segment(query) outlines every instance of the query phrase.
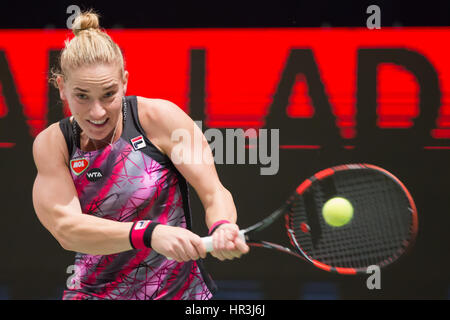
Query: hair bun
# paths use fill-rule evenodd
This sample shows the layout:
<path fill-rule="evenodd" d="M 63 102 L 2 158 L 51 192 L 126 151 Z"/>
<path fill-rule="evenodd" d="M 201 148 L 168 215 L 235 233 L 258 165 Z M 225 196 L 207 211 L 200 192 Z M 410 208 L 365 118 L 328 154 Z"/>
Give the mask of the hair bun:
<path fill-rule="evenodd" d="M 76 37 L 81 31 L 82 31 L 90 29 L 98 29 L 100 28 L 99 23 L 99 15 L 90 10 L 91 11 L 84 12 L 80 14 L 76 17 L 74 22 L 72 26 L 72 30 Z"/>

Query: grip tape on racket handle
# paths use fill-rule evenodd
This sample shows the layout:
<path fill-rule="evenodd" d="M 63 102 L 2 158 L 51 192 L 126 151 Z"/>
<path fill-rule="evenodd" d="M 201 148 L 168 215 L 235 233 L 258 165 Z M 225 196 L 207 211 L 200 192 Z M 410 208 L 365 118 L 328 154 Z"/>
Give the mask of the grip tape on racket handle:
<path fill-rule="evenodd" d="M 214 248 L 213 247 L 213 240 L 212 236 L 208 236 L 206 237 L 202 237 L 201 239 L 206 249 L 206 252 L 212 252 Z M 246 242 L 245 235 L 245 230 L 240 230 L 238 236 L 245 242 Z M 173 259 L 168 257 L 167 259 L 169 260 L 173 260 Z"/>
<path fill-rule="evenodd" d="M 207 252 L 209 252 L 213 251 L 213 240 L 212 236 L 206 236 L 208 237 L 203 237 L 201 238 L 203 243 L 205 247 Z M 245 243 L 245 235 L 244 237 L 245 230 L 240 230 L 238 235 Z"/>

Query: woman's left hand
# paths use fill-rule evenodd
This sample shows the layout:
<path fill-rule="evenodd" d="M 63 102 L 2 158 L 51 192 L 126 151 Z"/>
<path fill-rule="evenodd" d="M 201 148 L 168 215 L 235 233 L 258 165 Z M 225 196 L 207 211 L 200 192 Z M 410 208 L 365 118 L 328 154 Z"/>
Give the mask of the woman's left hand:
<path fill-rule="evenodd" d="M 211 253 L 211 255 L 222 261 L 227 260 L 231 260 L 235 258 L 240 258 L 244 254 L 248 253 L 249 247 L 244 240 L 239 237 L 239 228 L 236 224 L 232 223 L 226 223 L 219 226 L 213 233 L 213 247 L 214 249 Z"/>

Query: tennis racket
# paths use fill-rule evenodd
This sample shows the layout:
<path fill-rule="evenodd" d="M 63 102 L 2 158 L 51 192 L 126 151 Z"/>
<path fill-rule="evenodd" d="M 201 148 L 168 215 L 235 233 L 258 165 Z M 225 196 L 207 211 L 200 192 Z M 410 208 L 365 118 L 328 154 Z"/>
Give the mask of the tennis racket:
<path fill-rule="evenodd" d="M 333 167 L 320 171 L 300 184 L 284 204 L 263 220 L 241 231 L 239 235 L 250 246 L 269 248 L 290 254 L 309 262 L 320 269 L 339 274 L 365 274 L 369 266 L 377 265 L 380 269 L 393 263 L 409 249 L 414 242 L 418 229 L 418 219 L 416 207 L 410 194 L 400 180 L 386 170 L 370 164 L 348 164 Z M 352 219 L 346 224 L 339 227 L 330 226 L 325 220 L 322 214 L 322 208 L 325 202 L 334 197 L 342 197 L 350 201 L 354 209 Z M 283 215 L 290 244 L 289 247 L 257 239 L 258 233 L 280 219 Z M 212 236 L 201 238 L 208 252 L 213 251 Z"/>

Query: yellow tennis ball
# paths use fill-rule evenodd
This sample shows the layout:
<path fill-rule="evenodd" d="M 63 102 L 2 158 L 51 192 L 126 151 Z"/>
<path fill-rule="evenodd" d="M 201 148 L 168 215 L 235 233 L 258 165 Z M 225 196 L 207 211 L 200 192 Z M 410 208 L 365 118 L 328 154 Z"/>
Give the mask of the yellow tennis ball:
<path fill-rule="evenodd" d="M 340 227 L 345 225 L 350 222 L 353 216 L 353 212 L 354 210 L 352 205 L 347 199 L 340 197 L 335 197 L 328 200 L 324 205 L 322 209 L 322 213 L 325 220 L 328 225 L 335 227 Z"/>

